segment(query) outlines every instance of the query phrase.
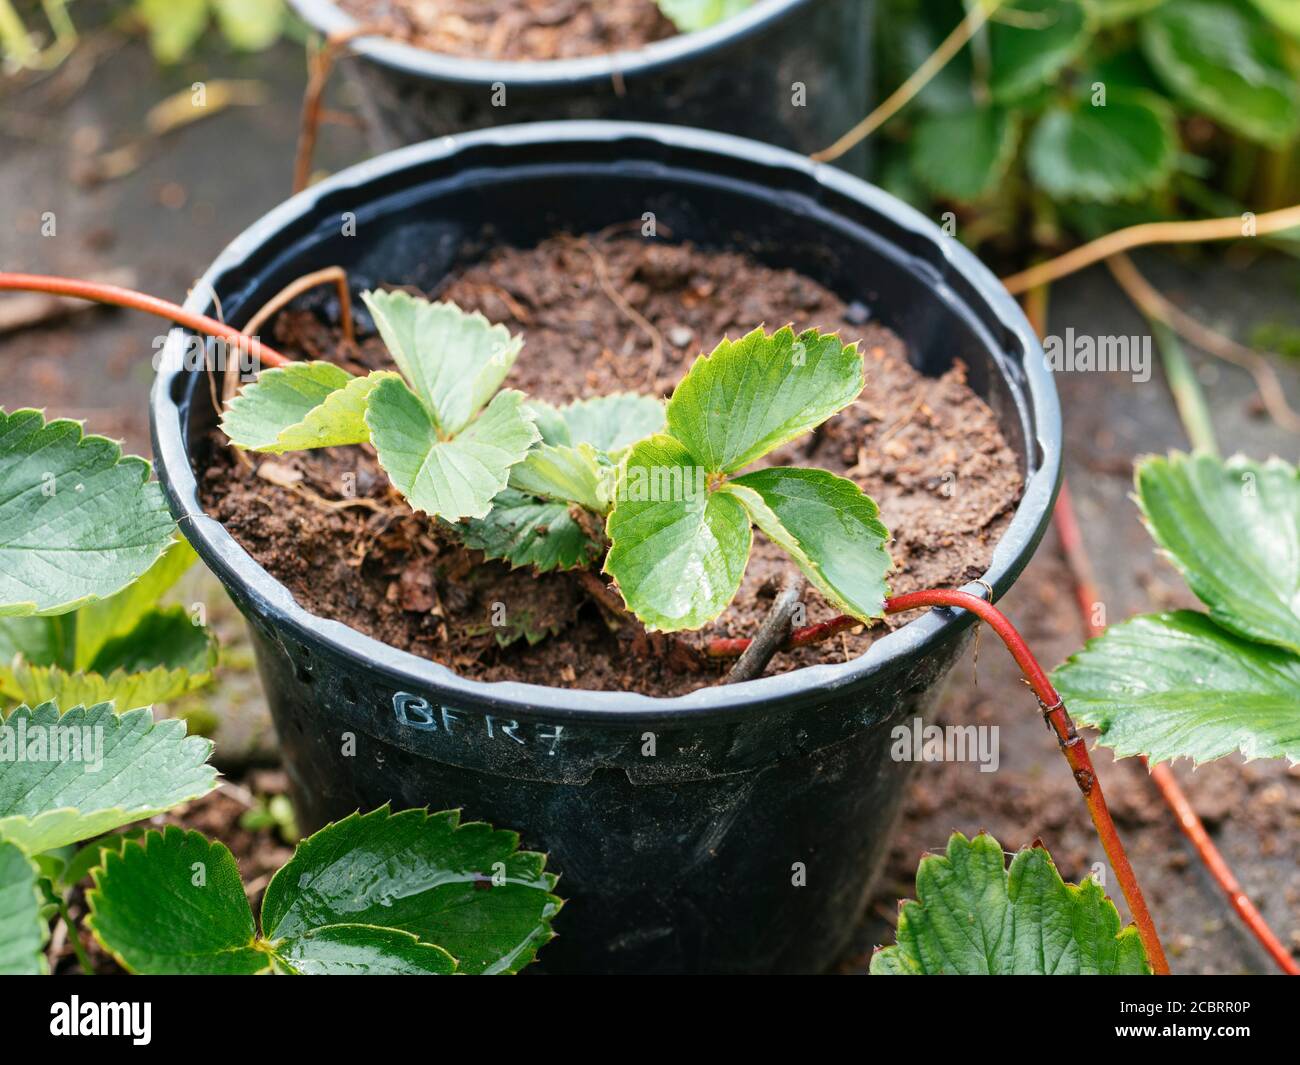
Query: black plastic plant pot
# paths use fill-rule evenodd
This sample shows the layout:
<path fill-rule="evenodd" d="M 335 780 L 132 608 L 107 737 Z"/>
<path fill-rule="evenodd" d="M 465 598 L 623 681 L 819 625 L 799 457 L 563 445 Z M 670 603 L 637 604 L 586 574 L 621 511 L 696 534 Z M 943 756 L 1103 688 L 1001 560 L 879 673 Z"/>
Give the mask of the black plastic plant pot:
<path fill-rule="evenodd" d="M 355 87 L 374 150 L 383 151 L 447 134 L 506 124 L 555 120 L 625 120 L 675 123 L 751 137 L 808 154 L 828 146 L 870 111 L 874 0 L 759 0 L 750 8 L 706 30 L 671 37 L 638 50 L 572 59 L 524 62 L 475 59 L 439 54 L 389 39 L 368 36 L 353 41 L 344 68 Z M 330 0 L 291 0 L 303 20 L 324 34 L 356 28 L 358 21 Z M 840 159 L 839 165 L 864 176 L 867 149 L 859 148 Z"/>
<path fill-rule="evenodd" d="M 890 757 L 890 727 L 928 710 L 972 630 L 964 612 L 933 611 L 880 638 L 861 657 L 667 698 L 510 682 L 479 682 L 306 611 L 200 506 L 195 458 L 215 422 L 210 383 L 182 357 L 186 336 L 175 330 L 151 397 L 157 471 L 182 529 L 246 616 L 303 828 L 383 804 L 463 808 L 465 816 L 520 830 L 525 846 L 547 852 L 568 903 L 556 922 L 560 935 L 540 956 L 544 970 L 597 972 L 818 971 L 833 963 L 852 933 L 887 848 L 908 770 Z M 193 288 L 187 307 L 211 314 L 214 291 L 229 322 L 242 323 L 286 284 L 309 271 L 342 263 L 355 290 L 384 281 L 431 287 L 454 265 L 493 242 L 529 247 L 559 230 L 590 232 L 652 212 L 672 239 L 746 251 L 772 266 L 790 267 L 867 306 L 905 339 L 919 368 L 936 375 L 961 358 L 1023 464 L 1025 492 L 984 578 L 999 596 L 1011 586 L 1041 539 L 1059 482 L 1061 426 L 1057 395 L 1032 330 L 1007 292 L 973 256 L 908 206 L 843 172 L 759 143 L 673 126 L 602 123 L 548 123 L 488 130 L 411 147 L 356 166 L 291 199 L 240 235 Z"/>

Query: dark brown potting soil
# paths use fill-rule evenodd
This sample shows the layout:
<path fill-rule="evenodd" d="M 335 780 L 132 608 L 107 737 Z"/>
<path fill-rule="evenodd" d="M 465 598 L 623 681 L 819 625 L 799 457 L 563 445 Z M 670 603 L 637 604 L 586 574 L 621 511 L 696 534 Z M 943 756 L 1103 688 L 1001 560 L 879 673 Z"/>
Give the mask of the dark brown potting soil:
<path fill-rule="evenodd" d="M 362 22 L 383 26 L 387 34 L 433 52 L 472 58 L 517 61 L 553 60 L 637 50 L 652 42 L 675 35 L 677 31 L 652 0 L 435 0 L 341 0 L 341 7 Z"/>
<path fill-rule="evenodd" d="M 893 537 L 894 591 L 960 585 L 982 574 L 1020 496 L 1020 467 L 987 406 L 966 386 L 961 364 L 938 378 L 926 378 L 909 365 L 902 341 L 854 305 L 794 271 L 771 269 L 743 255 L 609 235 L 587 238 L 557 236 L 530 250 L 503 248 L 452 274 L 434 294 L 525 334 L 526 345 L 506 384 L 555 402 L 628 390 L 667 395 L 698 352 L 759 325 L 815 327 L 861 341 L 868 382 L 860 398 L 814 433 L 771 454 L 764 463 L 819 466 L 851 478 L 876 499 Z M 204 505 L 307 609 L 476 678 L 671 695 L 719 681 L 724 666 L 709 661 L 698 671 L 680 670 L 676 661 L 629 646 L 627 630 L 613 634 L 572 573 L 516 572 L 451 543 L 394 495 L 369 449 L 356 447 L 274 456 L 249 455 L 251 466 L 240 462 L 217 432 L 199 462 Z M 713 636 L 750 636 L 759 627 L 791 563 L 757 531 L 753 556 L 736 601 L 715 623 L 680 638 L 696 649 Z M 372 335 L 346 351 L 337 331 L 307 310 L 280 313 L 273 332 L 281 351 L 302 357 L 333 359 L 357 371 L 391 365 L 382 342 Z M 775 658 L 770 673 L 859 655 L 896 618 Z M 505 603 L 508 622 L 538 641 L 499 646 L 490 620 L 493 603 Z M 808 624 L 838 614 L 810 588 L 805 597 Z"/>

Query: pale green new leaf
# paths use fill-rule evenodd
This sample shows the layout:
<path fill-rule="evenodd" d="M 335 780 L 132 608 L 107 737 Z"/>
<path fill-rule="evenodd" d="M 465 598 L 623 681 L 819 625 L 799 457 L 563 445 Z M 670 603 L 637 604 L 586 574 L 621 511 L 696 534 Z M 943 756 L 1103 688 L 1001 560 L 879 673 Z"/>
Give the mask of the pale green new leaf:
<path fill-rule="evenodd" d="M 587 444 L 610 455 L 612 461 L 617 462 L 622 452 L 633 443 L 663 430 L 665 422 L 665 406 L 661 400 L 636 393 L 616 393 L 610 395 L 575 401 L 561 408 L 557 412 L 567 427 L 567 439 L 546 441 L 552 443 Z"/>
<path fill-rule="evenodd" d="M 1037 186 L 1054 197 L 1106 203 L 1136 198 L 1168 183 L 1180 149 L 1176 124 L 1172 112 L 1162 99 L 1150 94 L 1121 96 L 1114 93 L 1105 106 L 1093 106 L 1086 100 L 1074 106 L 1050 108 L 1037 123 L 1028 148 L 1028 167 Z"/>
<path fill-rule="evenodd" d="M 839 610 L 864 620 L 882 616 L 884 599 L 889 589 L 885 578 L 893 563 L 886 547 L 890 535 L 880 519 L 877 505 L 854 482 L 819 469 L 772 467 L 736 478 L 719 489 L 737 496 L 754 522 L 774 542 L 787 551 L 811 583 Z"/>
<path fill-rule="evenodd" d="M 1002 4 L 988 26 L 988 34 L 991 65 L 989 87 L 996 103 L 1012 103 L 1055 80 L 1064 68 L 1082 52 L 1091 38 L 1092 32 L 1088 10 L 1080 0 L 1012 0 Z"/>
<path fill-rule="evenodd" d="M 329 924 L 365 924 L 406 931 L 446 949 L 459 963 L 459 972 L 473 974 L 514 973 L 530 962 L 542 945 L 554 936 L 549 924 L 563 903 L 552 894 L 557 878 L 544 870 L 544 855 L 518 850 L 518 834 L 477 822 L 461 824 L 457 811 L 430 814 L 420 809 L 393 813 L 385 806 L 366 815 L 354 814 L 325 828 L 300 843 L 291 861 L 273 876 L 262 903 L 262 931 L 269 941 L 300 937 L 313 928 Z"/>
<path fill-rule="evenodd" d="M 235 446 L 254 451 L 275 453 L 369 442 L 369 432 L 364 417 L 369 396 L 378 383 L 386 378 L 399 379 L 396 373 L 380 371 L 358 378 L 327 361 L 301 362 L 264 370 L 255 381 L 245 386 L 228 404 L 220 426 Z"/>
<path fill-rule="evenodd" d="M 675 437 L 660 433 L 634 445 L 625 457 L 619 495 L 606 527 L 612 544 L 603 569 L 615 579 L 626 604 L 650 630 L 669 631 L 697 628 L 719 615 L 734 598 L 744 573 L 753 539 L 750 518 L 734 495 L 708 490 L 699 461 Z"/>
<path fill-rule="evenodd" d="M 208 0 L 136 0 L 135 12 L 148 28 L 151 48 L 156 59 L 163 64 L 176 63 L 186 55 L 202 36 L 209 19 Z"/>
<path fill-rule="evenodd" d="M 588 566 L 599 559 L 604 547 L 591 539 L 570 514 L 568 504 L 540 500 L 509 488 L 495 498 L 487 517 L 468 520 L 459 527 L 463 543 L 469 548 L 483 551 L 487 558 L 508 561 L 513 568 L 532 566 L 539 572 Z"/>
<path fill-rule="evenodd" d="M 545 500 L 576 503 L 595 513 L 604 514 L 609 509 L 616 470 L 590 443 L 574 446 L 541 444 L 535 446 L 520 463 L 512 467 L 509 481 L 510 487 Z"/>
<path fill-rule="evenodd" d="M 1155 10 L 1140 22 L 1144 52 L 1166 85 L 1190 105 L 1250 139 L 1280 148 L 1294 137 L 1300 122 L 1300 86 L 1275 30 L 1247 0 L 1176 0 Z"/>
<path fill-rule="evenodd" d="M 998 187 L 1015 153 L 1017 130 L 1011 111 L 988 105 L 952 112 L 935 112 L 924 116 L 918 121 L 910 144 L 912 168 L 916 176 L 934 195 L 962 202 L 974 201 Z"/>
<path fill-rule="evenodd" d="M 490 510 L 493 498 L 508 485 L 511 468 L 522 461 L 539 436 L 521 392 L 509 390 L 498 393 L 480 416 L 454 438 L 443 439 L 427 408 L 402 381 L 392 377 L 381 382 L 371 395 L 366 417 L 380 463 L 393 483 L 415 509 L 452 521 L 465 517 L 481 518 Z"/>
<path fill-rule="evenodd" d="M 916 880 L 917 901 L 905 901 L 900 908 L 895 945 L 876 950 L 869 971 L 874 975 L 1149 975 L 1150 970 L 1140 937 L 1134 927 L 1123 928 L 1115 906 L 1091 877 L 1078 886 L 1065 884 L 1045 848 L 1032 847 L 1019 850 L 1007 871 L 1000 843 L 983 832 L 972 840 L 955 832 L 944 855 L 926 855 L 919 864 Z"/>
<path fill-rule="evenodd" d="M 176 719 L 155 722 L 148 708 L 117 715 L 109 704 L 73 708 L 61 715 L 55 706 L 47 703 L 32 710 L 23 705 L 16 709 L 0 731 L 0 834 L 33 854 L 74 843 L 156 814 L 206 793 L 216 787 L 216 772 L 206 761 L 212 746 L 205 738 L 187 737 L 185 723 Z"/>
<path fill-rule="evenodd" d="M 692 32 L 708 28 L 747 9 L 754 0 L 657 0 L 660 10 L 683 33 Z"/>
<path fill-rule="evenodd" d="M 694 455 L 691 465 L 701 465 L 709 472 L 734 472 L 816 426 L 855 400 L 864 385 L 863 360 L 855 344 L 844 345 L 836 335 L 825 335 L 810 329 L 797 337 L 788 326 L 769 336 L 760 327 L 736 342 L 725 338 L 709 356 L 700 355 L 676 388 L 667 406 L 666 430 Z"/>
<path fill-rule="evenodd" d="M 46 423 L 39 411 L 0 412 L 0 616 L 52 615 L 64 613 L 96 599 L 111 597 L 149 569 L 171 543 L 175 528 L 158 484 L 148 480 L 149 464 L 142 459 L 122 456 L 118 445 L 100 436 L 84 436 L 80 424 L 63 419 Z"/>
<path fill-rule="evenodd" d="M 415 394 L 421 399 L 442 437 L 452 437 L 459 433 L 496 393 L 523 346 L 523 338 L 512 336 L 505 326 L 491 324 L 481 313 L 466 313 L 451 303 L 431 302 L 401 291 L 372 291 L 361 295 L 387 348 Z"/>
<path fill-rule="evenodd" d="M 1136 475 L 1137 498 L 1151 534 L 1217 622 L 1241 636 L 1274 644 L 1300 654 L 1300 470 L 1277 458 L 1260 464 L 1239 456 L 1225 462 L 1210 455 L 1173 453 L 1166 458 L 1150 457 L 1138 464 Z"/>
<path fill-rule="evenodd" d="M 284 25 L 285 11 L 283 0 L 211 0 L 219 26 L 224 37 L 236 48 L 246 51 L 259 51 L 272 45 L 279 37 Z"/>
<path fill-rule="evenodd" d="M 1122 756 L 1145 755 L 1152 763 L 1183 756 L 1201 762 L 1239 751 L 1247 758 L 1283 757 L 1300 762 L 1300 655 L 1234 635 L 1200 612 L 1180 611 L 1134 618 L 1114 626 L 1058 667 L 1051 678 L 1075 718 L 1100 730 L 1100 742 Z"/>
<path fill-rule="evenodd" d="M 49 929 L 41 913 L 44 901 L 39 885 L 39 872 L 34 861 L 15 844 L 0 836 L 0 976 L 19 975 L 39 975 L 48 971 L 42 949 Z"/>
<path fill-rule="evenodd" d="M 1279 28 L 1293 37 L 1300 40 L 1300 5 L 1293 0 L 1253 0 L 1254 5 Z"/>

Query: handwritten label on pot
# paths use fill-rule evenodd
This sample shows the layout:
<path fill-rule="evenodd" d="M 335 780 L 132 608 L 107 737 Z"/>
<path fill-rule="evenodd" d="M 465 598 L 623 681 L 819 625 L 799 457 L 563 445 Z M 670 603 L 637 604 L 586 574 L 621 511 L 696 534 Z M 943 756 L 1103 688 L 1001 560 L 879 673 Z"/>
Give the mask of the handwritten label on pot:
<path fill-rule="evenodd" d="M 523 724 L 516 720 L 492 715 L 478 715 L 443 705 L 435 706 L 425 699 L 406 692 L 396 692 L 391 700 L 398 723 L 422 731 L 440 731 L 449 736 L 469 736 L 475 733 L 485 735 L 487 739 L 502 742 L 511 742 L 527 748 L 542 747 L 547 755 L 555 755 L 564 729 L 562 725 L 546 726 Z"/>

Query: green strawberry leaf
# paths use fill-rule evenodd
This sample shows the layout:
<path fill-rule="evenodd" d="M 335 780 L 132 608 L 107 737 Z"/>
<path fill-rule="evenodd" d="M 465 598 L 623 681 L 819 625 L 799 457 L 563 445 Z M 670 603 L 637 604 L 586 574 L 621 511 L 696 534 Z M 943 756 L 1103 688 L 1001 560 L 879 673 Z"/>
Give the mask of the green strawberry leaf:
<path fill-rule="evenodd" d="M 136 0 L 134 13 L 148 27 L 151 49 L 156 59 L 163 64 L 176 63 L 186 55 L 202 36 L 209 22 L 208 0 Z"/>
<path fill-rule="evenodd" d="M 42 915 L 44 897 L 39 885 L 40 874 L 35 862 L 14 843 L 0 837 L 0 975 L 40 975 L 48 971 L 43 951 L 48 927 Z"/>
<path fill-rule="evenodd" d="M 243 51 L 259 51 L 272 45 L 279 37 L 284 26 L 286 12 L 282 0 L 211 0 L 219 26 L 223 35 L 232 46 Z"/>
<path fill-rule="evenodd" d="M 1145 755 L 1152 763 L 1186 756 L 1200 763 L 1239 751 L 1248 759 L 1282 756 L 1300 763 L 1300 655 L 1236 636 L 1203 614 L 1190 610 L 1134 618 L 1111 627 L 1055 670 L 1052 680 L 1076 719 L 1101 730 L 1100 743 L 1114 749 L 1119 756 Z"/>
<path fill-rule="evenodd" d="M 511 488 L 528 493 L 540 499 L 566 503 L 573 502 L 597 514 L 605 514 L 610 506 L 614 480 L 617 472 L 604 455 L 589 444 L 574 446 L 541 444 L 535 446 L 520 463 L 511 468 L 509 482 Z"/>
<path fill-rule="evenodd" d="M 1013 0 L 1002 4 L 990 23 L 988 31 L 991 66 L 989 85 L 994 101 L 998 103 L 1016 102 L 1056 79 L 1060 72 L 1082 52 L 1092 35 L 1089 12 L 1080 0 Z"/>
<path fill-rule="evenodd" d="M 544 442 L 576 445 L 587 444 L 609 455 L 615 464 L 627 447 L 641 439 L 662 431 L 665 423 L 665 406 L 661 400 L 635 393 L 617 393 L 590 399 L 574 401 L 556 411 L 566 426 L 566 439 Z"/>
<path fill-rule="evenodd" d="M 200 737 L 187 737 L 185 723 L 176 719 L 155 722 L 148 708 L 117 715 L 109 704 L 73 708 L 62 714 L 49 702 L 34 709 L 18 706 L 0 731 L 0 834 L 33 854 L 74 843 L 159 813 L 211 791 L 216 785 L 216 772 L 206 761 L 213 745 Z"/>
<path fill-rule="evenodd" d="M 483 517 L 490 510 L 493 498 L 507 486 L 511 468 L 522 461 L 539 436 L 521 392 L 509 390 L 498 393 L 478 417 L 453 438 L 444 439 L 424 403 L 400 380 L 388 377 L 372 391 L 366 417 L 380 462 L 388 476 L 414 509 L 449 520 Z"/>
<path fill-rule="evenodd" d="M 75 645 L 70 666 L 74 669 L 89 668 L 104 644 L 117 637 L 125 636 L 137 627 L 146 616 L 153 612 L 161 598 L 197 560 L 197 556 L 186 540 L 177 538 L 151 568 L 133 583 L 113 597 L 86 605 L 75 613 Z M 27 654 L 29 661 L 39 665 L 68 665 L 63 661 L 39 659 Z"/>
<path fill-rule="evenodd" d="M 384 378 L 399 379 L 397 374 L 380 371 L 359 378 L 326 361 L 293 363 L 264 371 L 229 402 L 220 426 L 234 445 L 248 450 L 274 453 L 368 442 L 370 437 L 365 417 L 368 396 Z"/>
<path fill-rule="evenodd" d="M 508 561 L 514 568 L 532 566 L 539 572 L 590 566 L 599 559 L 604 547 L 591 539 L 571 515 L 567 504 L 544 501 L 508 488 L 496 497 L 487 516 L 481 519 L 471 519 L 458 527 L 464 544 L 469 548 L 483 551 L 487 558 Z"/>
<path fill-rule="evenodd" d="M 747 9 L 755 0 L 657 0 L 660 10 L 676 27 L 680 32 L 687 33 L 708 28 Z"/>
<path fill-rule="evenodd" d="M 1292 0 L 1253 0 L 1254 5 L 1276 26 L 1296 39 L 1300 39 L 1300 6 Z"/>
<path fill-rule="evenodd" d="M 1055 198 L 1085 200 L 1103 203 L 1135 199 L 1167 184 L 1180 151 L 1177 130 L 1172 110 L 1158 97 L 1148 94 L 1113 95 L 1104 108 L 1091 106 L 1087 100 L 1070 107 L 1050 107 L 1037 124 L 1028 147 L 1028 167 L 1037 186 Z"/>
<path fill-rule="evenodd" d="M 264 935 L 272 941 L 302 936 L 315 927 L 331 924 L 366 924 L 407 931 L 444 948 L 459 961 L 459 972 L 473 974 L 514 973 L 530 962 L 539 947 L 553 937 L 549 923 L 563 903 L 552 894 L 557 878 L 544 871 L 544 855 L 518 850 L 518 834 L 477 822 L 460 824 L 458 811 L 429 814 L 422 810 L 391 811 L 385 806 L 366 815 L 354 814 L 325 828 L 300 843 L 292 859 L 270 881 L 261 906 Z"/>
<path fill-rule="evenodd" d="M 719 490 L 736 495 L 752 520 L 771 540 L 787 551 L 812 584 L 839 610 L 864 620 L 882 616 L 888 586 L 885 578 L 893 563 L 886 547 L 890 535 L 879 519 L 878 507 L 854 482 L 819 469 L 773 467 L 737 477 Z"/>
<path fill-rule="evenodd" d="M 874 975 L 1147 975 L 1151 971 L 1136 927 L 1123 928 L 1115 906 L 1091 877 L 1078 886 L 1065 884 L 1046 850 L 1039 846 L 1019 850 L 1007 871 L 1000 843 L 983 832 L 972 840 L 957 832 L 949 839 L 946 854 L 923 856 L 916 877 L 917 901 L 905 901 L 900 908 L 895 945 L 876 950 L 869 971 Z"/>
<path fill-rule="evenodd" d="M 455 437 L 497 392 L 523 346 L 523 338 L 513 337 L 504 326 L 491 324 L 479 313 L 466 313 L 451 303 L 436 303 L 398 291 L 374 291 L 361 294 L 392 357 L 443 437 Z"/>
<path fill-rule="evenodd" d="M 744 573 L 753 539 L 749 515 L 734 495 L 710 490 L 696 457 L 675 437 L 660 433 L 634 445 L 625 456 L 617 501 L 606 525 L 611 544 L 604 568 L 616 581 L 627 606 L 649 629 L 667 632 L 699 627 L 719 615 L 734 598 Z"/>
<path fill-rule="evenodd" d="M 816 426 L 855 400 L 864 385 L 863 360 L 855 344 L 844 345 L 838 337 L 809 330 L 796 337 L 788 326 L 769 336 L 760 327 L 736 342 L 725 338 L 709 356 L 701 355 L 678 384 L 667 406 L 666 429 L 694 456 L 689 466 L 703 466 L 707 472 L 734 472 Z"/>
<path fill-rule="evenodd" d="M 976 201 L 999 186 L 1015 153 L 1017 135 L 1016 124 L 1009 110 L 993 106 L 969 108 L 953 112 L 936 112 L 922 117 L 916 125 L 911 142 L 911 165 L 916 176 L 933 195 L 961 202 Z"/>
<path fill-rule="evenodd" d="M 38 410 L 18 410 L 8 414 L 0 409 L 0 616 L 55 615 L 116 594 L 150 568 L 172 541 L 175 528 L 157 483 L 148 481 L 149 464 L 142 459 L 122 456 L 118 445 L 100 436 L 84 436 L 80 424 L 66 420 L 46 422 Z"/>
<path fill-rule="evenodd" d="M 1150 533 L 1218 623 L 1245 638 L 1270 643 L 1300 654 L 1300 470 L 1276 458 L 1260 464 L 1238 456 L 1225 462 L 1212 456 L 1174 453 L 1167 458 L 1153 457 L 1140 461 L 1136 473 L 1137 498 Z"/>
<path fill-rule="evenodd" d="M 314 929 L 284 942 L 276 949 L 276 960 L 288 972 L 300 975 L 449 975 L 457 970 L 456 960 L 442 947 L 420 941 L 416 936 L 400 930 L 356 924 L 339 924 Z"/>
<path fill-rule="evenodd" d="M 189 974 L 245 975 L 272 971 L 273 953 L 259 940 L 235 859 L 223 844 L 209 841 L 199 834 L 168 825 L 163 832 L 148 831 L 140 842 L 125 842 L 120 851 L 105 850 L 102 865 L 92 872 L 94 886 L 86 895 L 90 913 L 84 922 L 103 946 L 130 972 L 157 975 Z"/>
<path fill-rule="evenodd" d="M 1300 88 L 1275 31 L 1247 0 L 1179 0 L 1164 5 L 1141 20 L 1142 43 L 1147 57 L 1166 85 L 1189 105 L 1246 137 L 1279 148 L 1290 142 L 1300 125 Z"/>
<path fill-rule="evenodd" d="M 1084 0 L 1098 26 L 1105 26 L 1129 21 L 1163 4 L 1166 0 Z"/>

